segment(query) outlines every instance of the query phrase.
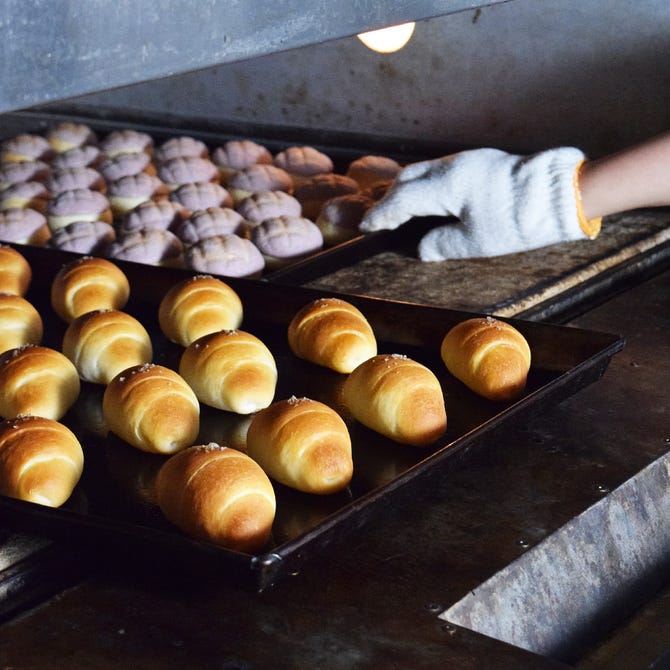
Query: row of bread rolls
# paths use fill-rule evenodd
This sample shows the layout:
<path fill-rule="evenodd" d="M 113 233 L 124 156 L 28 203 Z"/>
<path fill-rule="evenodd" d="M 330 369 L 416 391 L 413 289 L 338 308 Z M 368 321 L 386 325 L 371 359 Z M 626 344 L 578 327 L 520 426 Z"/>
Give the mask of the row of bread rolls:
<path fill-rule="evenodd" d="M 271 480 L 308 493 L 329 494 L 346 488 L 353 475 L 352 443 L 347 424 L 335 409 L 315 399 L 301 397 L 275 398 L 278 371 L 271 350 L 257 337 L 240 329 L 245 312 L 238 294 L 220 279 L 198 274 L 172 286 L 158 305 L 159 327 L 166 338 L 183 347 L 177 371 L 152 363 L 153 345 L 141 322 L 123 311 L 131 289 L 123 272 L 108 259 L 84 257 L 62 266 L 51 283 L 51 305 L 66 326 L 61 352 L 39 346 L 39 341 L 17 345 L 0 355 L 0 413 L 9 425 L 18 425 L 15 417 L 26 414 L 57 422 L 78 397 L 81 381 L 105 385 L 101 408 L 109 430 L 136 449 L 168 457 L 157 478 L 156 500 L 167 519 L 189 534 L 245 551 L 260 547 L 269 537 L 276 503 Z M 298 310 L 287 326 L 287 343 L 295 356 L 345 375 L 342 391 L 343 404 L 355 420 L 396 442 L 422 447 L 434 443 L 446 431 L 447 415 L 441 383 L 432 370 L 402 354 L 378 354 L 374 331 L 361 310 L 339 298 L 320 298 Z M 508 323 L 488 317 L 464 321 L 450 330 L 442 340 L 441 355 L 447 369 L 479 395 L 496 400 L 509 400 L 522 393 L 530 364 L 530 351 L 524 337 Z M 198 446 L 200 404 L 250 417 L 244 452 L 211 444 Z M 16 468 L 16 455 L 5 458 L 0 438 L 0 481 L 13 481 L 3 468 Z M 25 496 L 15 485 L 2 485 L 4 495 Z M 66 500 L 70 478 L 60 501 Z M 18 264 L 13 257 L 6 272 Z"/>
<path fill-rule="evenodd" d="M 394 159 L 368 154 L 350 162 L 344 174 L 335 173 L 332 158 L 312 146 L 288 146 L 273 155 L 266 146 L 247 139 L 234 139 L 214 148 L 191 136 L 173 136 L 158 144 L 149 134 L 130 129 L 116 130 L 100 137 L 86 124 L 67 122 L 56 124 L 43 134 L 23 133 L 0 142 L 0 241 L 51 246 L 64 250 L 156 265 L 180 266 L 199 272 L 230 276 L 254 276 L 357 235 L 359 222 L 367 208 L 379 198 L 401 167 Z"/>

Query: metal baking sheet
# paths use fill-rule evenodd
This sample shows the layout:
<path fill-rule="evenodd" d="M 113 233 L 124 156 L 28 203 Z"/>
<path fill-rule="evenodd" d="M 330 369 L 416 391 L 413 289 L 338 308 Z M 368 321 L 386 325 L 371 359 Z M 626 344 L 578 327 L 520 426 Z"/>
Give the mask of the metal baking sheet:
<path fill-rule="evenodd" d="M 0 130 L 0 141 L 22 133 L 45 134 L 49 128 L 60 122 L 69 121 L 87 124 L 101 136 L 115 130 L 131 128 L 149 134 L 157 144 L 175 136 L 185 134 L 203 141 L 212 149 L 231 139 L 241 138 L 254 140 L 267 147 L 274 154 L 292 145 L 310 145 L 324 152 L 333 160 L 335 173 L 344 174 L 352 160 L 367 154 L 383 155 L 394 159 L 402 164 L 421 159 L 436 152 L 446 153 L 459 147 L 442 146 L 397 138 L 378 138 L 353 134 L 345 134 L 288 127 L 275 127 L 238 123 L 213 126 L 202 121 L 164 116 L 160 118 L 145 114 L 140 117 L 129 114 L 121 118 L 116 110 L 106 113 L 101 109 L 99 118 L 80 112 L 76 109 L 56 107 L 39 111 L 14 112 L 3 115 Z M 408 228 L 397 231 L 383 231 L 366 235 L 359 234 L 346 241 L 332 245 L 326 244 L 322 249 L 295 259 L 291 259 L 278 268 L 265 268 L 262 278 L 287 283 L 289 276 L 295 282 L 304 277 L 314 277 L 352 264 L 358 260 L 370 257 L 384 249 L 395 249 L 415 239 L 417 231 L 444 221 L 435 217 L 414 228 L 408 236 Z"/>
<path fill-rule="evenodd" d="M 347 490 L 330 496 L 307 495 L 276 485 L 277 513 L 270 545 L 257 555 L 247 555 L 188 538 L 170 525 L 153 502 L 152 480 L 165 457 L 138 451 L 107 432 L 101 412 L 102 386 L 84 383 L 79 399 L 63 420 L 79 437 L 85 452 L 84 474 L 69 501 L 58 510 L 4 497 L 0 498 L 0 519 L 20 532 L 35 533 L 72 543 L 75 539 L 104 552 L 120 549 L 120 558 L 160 555 L 162 563 L 176 561 L 199 569 L 214 568 L 217 577 L 260 591 L 295 572 L 312 556 L 345 541 L 349 532 L 366 524 L 389 505 L 397 504 L 406 493 L 415 495 L 429 487 L 432 477 L 484 450 L 494 447 L 494 435 L 520 420 L 552 406 L 601 377 L 613 355 L 625 345 L 618 335 L 523 321 L 513 321 L 528 340 L 534 357 L 526 393 L 517 401 L 505 405 L 481 399 L 449 375 L 439 357 L 439 344 L 449 328 L 472 313 L 352 295 L 343 296 L 364 311 L 377 336 L 380 353 L 402 353 L 429 366 L 441 381 L 447 406 L 448 430 L 433 446 L 421 449 L 394 443 L 355 422 L 340 400 L 339 391 L 345 376 L 296 358 L 288 348 L 286 334 L 288 323 L 297 310 L 312 299 L 333 293 L 243 279 L 225 279 L 241 296 L 245 315 L 241 328 L 260 337 L 274 353 L 280 374 L 275 399 L 306 396 L 325 402 L 341 413 L 351 432 L 355 473 Z M 182 349 L 162 336 L 157 321 L 158 303 L 168 288 L 192 272 L 119 262 L 131 285 L 131 298 L 125 310 L 140 319 L 151 335 L 157 363 L 176 368 Z M 36 273 L 27 297 L 39 309 L 45 324 L 44 345 L 59 349 L 65 328 L 49 305 L 50 284 L 60 266 L 78 256 L 37 247 L 15 245 L 30 262 Z M 202 406 L 200 442 L 216 442 L 243 449 L 248 418 Z"/>

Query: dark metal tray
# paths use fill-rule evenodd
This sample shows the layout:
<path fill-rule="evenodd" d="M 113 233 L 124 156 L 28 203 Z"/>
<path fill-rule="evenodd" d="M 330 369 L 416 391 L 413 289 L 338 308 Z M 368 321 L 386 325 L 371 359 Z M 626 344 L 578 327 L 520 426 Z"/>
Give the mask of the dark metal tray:
<path fill-rule="evenodd" d="M 384 155 L 404 163 L 422 159 L 437 152 L 444 153 L 458 148 L 392 138 L 380 138 L 288 127 L 279 128 L 241 123 L 213 125 L 196 120 L 163 116 L 159 118 L 145 114 L 139 117 L 128 114 L 120 118 L 116 109 L 108 113 L 99 109 L 100 116 L 70 108 L 57 107 L 36 111 L 13 112 L 2 116 L 1 140 L 22 133 L 44 134 L 52 126 L 65 120 L 87 124 L 102 136 L 114 130 L 130 128 L 149 134 L 157 144 L 176 135 L 185 134 L 200 139 L 213 149 L 228 140 L 241 137 L 259 142 L 275 153 L 291 145 L 306 144 L 316 147 L 330 156 L 338 173 L 344 174 L 352 160 L 369 153 Z M 294 283 L 303 281 L 349 265 L 387 249 L 402 247 L 413 248 L 420 237 L 421 232 L 445 220 L 431 216 L 418 226 L 404 227 L 398 230 L 356 235 L 350 239 L 288 262 L 278 269 L 265 269 L 263 279 Z"/>
<path fill-rule="evenodd" d="M 624 347 L 624 340 L 616 335 L 532 322 L 512 321 L 529 341 L 533 356 L 527 391 L 521 399 L 509 404 L 496 404 L 476 396 L 448 374 L 439 357 L 439 343 L 448 329 L 471 313 L 350 295 L 344 297 L 359 307 L 371 322 L 378 339 L 380 352 L 405 354 L 429 366 L 442 382 L 449 420 L 447 434 L 431 447 L 423 449 L 396 444 L 356 423 L 342 405 L 338 393 L 345 376 L 295 358 L 287 347 L 286 336 L 287 323 L 299 308 L 325 292 L 261 281 L 225 279 L 241 295 L 245 315 L 241 328 L 257 335 L 269 346 L 277 361 L 279 377 L 276 399 L 305 396 L 323 401 L 342 413 L 352 435 L 355 474 L 345 492 L 323 497 L 299 493 L 277 485 L 277 513 L 270 545 L 257 555 L 242 554 L 187 538 L 165 521 L 152 499 L 152 480 L 165 457 L 142 453 L 107 433 L 101 415 L 102 386 L 84 384 L 79 399 L 63 420 L 79 437 L 85 452 L 85 472 L 71 499 L 60 510 L 0 497 L 0 520 L 22 532 L 37 533 L 72 543 L 75 538 L 95 548 L 121 548 L 121 556 L 150 556 L 159 552 L 161 562 L 184 561 L 192 568 L 214 567 L 217 576 L 259 591 L 294 572 L 312 556 L 344 541 L 347 535 L 408 494 L 417 495 L 428 488 L 433 477 L 478 452 L 492 447 L 493 434 L 520 420 L 549 408 L 602 376 L 612 356 Z M 182 350 L 162 336 L 157 323 L 158 303 L 168 288 L 191 272 L 119 262 L 131 283 L 131 299 L 125 310 L 139 318 L 152 336 L 156 362 L 176 368 Z M 50 284 L 58 269 L 76 255 L 35 247 L 16 245 L 36 271 L 28 297 L 41 312 L 45 325 L 44 345 L 60 348 L 65 325 L 54 314 L 49 302 Z M 202 406 L 200 442 L 214 441 L 243 449 L 248 418 Z"/>

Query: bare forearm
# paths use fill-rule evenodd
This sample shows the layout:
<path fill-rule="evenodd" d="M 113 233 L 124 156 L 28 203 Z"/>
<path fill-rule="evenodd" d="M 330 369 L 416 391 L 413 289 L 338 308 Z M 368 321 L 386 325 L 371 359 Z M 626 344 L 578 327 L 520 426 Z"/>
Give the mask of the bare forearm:
<path fill-rule="evenodd" d="M 584 165 L 580 180 L 580 188 L 584 215 L 589 219 L 638 208 L 670 205 L 670 132 L 669 132 L 614 154 L 588 162 Z"/>

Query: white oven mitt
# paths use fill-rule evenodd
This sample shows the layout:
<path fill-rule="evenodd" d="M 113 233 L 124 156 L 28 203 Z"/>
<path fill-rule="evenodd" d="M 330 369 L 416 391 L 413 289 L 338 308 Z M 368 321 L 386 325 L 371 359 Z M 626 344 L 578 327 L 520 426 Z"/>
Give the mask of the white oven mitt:
<path fill-rule="evenodd" d="M 443 216 L 453 215 L 460 220 L 434 228 L 423 237 L 419 244 L 419 257 L 426 262 L 444 259 L 493 256 L 528 250 L 560 242 L 596 236 L 600 228 L 600 218 L 588 222 L 582 214 L 578 188 L 578 172 L 586 157 L 580 150 L 570 147 L 562 147 L 527 156 L 512 155 L 496 149 L 479 149 L 466 151 L 438 159 L 408 165 L 401 171 L 385 196 L 367 212 L 360 226 L 361 231 L 366 232 L 397 227 L 413 217 L 434 215 Z"/>

